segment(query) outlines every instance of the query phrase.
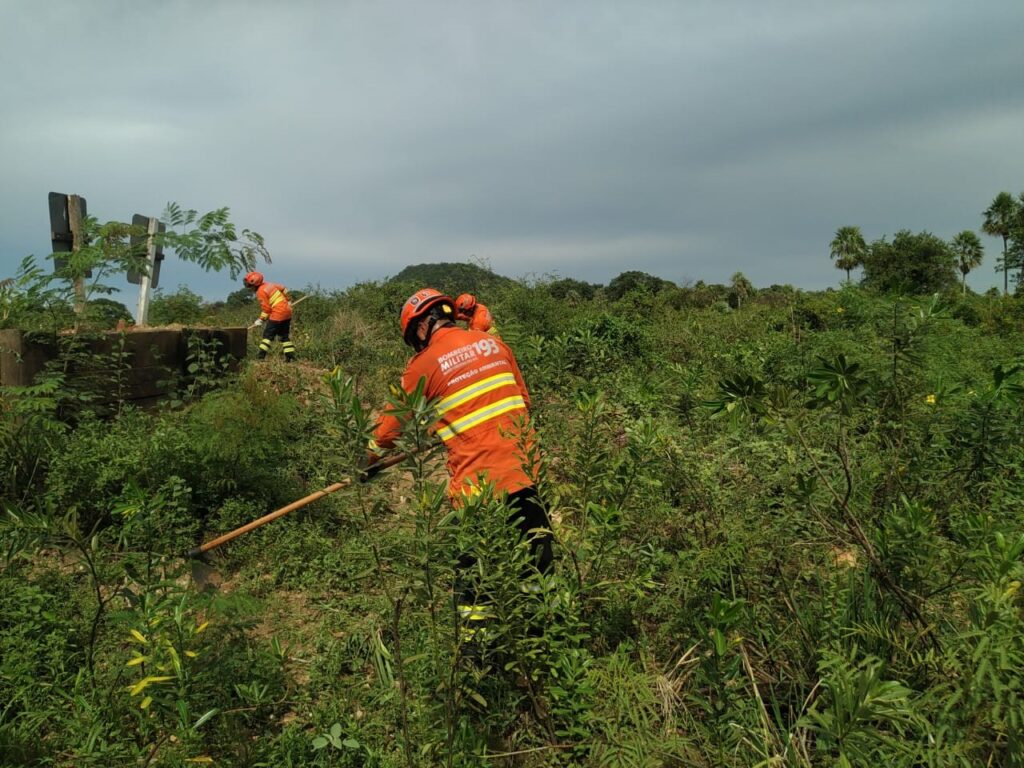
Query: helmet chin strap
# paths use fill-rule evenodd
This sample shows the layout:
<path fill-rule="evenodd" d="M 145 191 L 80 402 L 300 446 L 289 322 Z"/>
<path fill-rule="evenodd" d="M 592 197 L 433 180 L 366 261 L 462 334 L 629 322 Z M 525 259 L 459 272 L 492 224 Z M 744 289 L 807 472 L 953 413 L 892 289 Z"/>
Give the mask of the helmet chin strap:
<path fill-rule="evenodd" d="M 425 329 L 424 338 L 420 339 L 418 331 L 412 335 L 412 346 L 417 353 L 422 351 L 428 346 L 433 330 L 434 326 L 437 322 L 436 318 L 427 316 L 426 320 L 427 324 Z"/>
<path fill-rule="evenodd" d="M 443 327 L 452 324 L 450 320 L 444 317 L 440 318 L 431 315 L 427 319 L 427 324 L 423 340 L 419 338 L 418 334 L 413 335 L 413 342 L 412 346 L 417 353 L 422 351 L 429 345 L 433 332 L 438 326 Z"/>

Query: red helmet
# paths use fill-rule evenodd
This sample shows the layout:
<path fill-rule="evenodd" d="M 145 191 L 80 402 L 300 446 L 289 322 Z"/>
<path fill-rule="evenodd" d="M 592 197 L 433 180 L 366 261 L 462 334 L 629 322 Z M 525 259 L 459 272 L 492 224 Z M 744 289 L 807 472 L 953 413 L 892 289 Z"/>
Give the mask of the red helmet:
<path fill-rule="evenodd" d="M 251 288 L 257 288 L 264 282 L 264 278 L 261 273 L 253 271 L 248 273 L 243 280 L 245 286 Z"/>
<path fill-rule="evenodd" d="M 475 296 L 471 294 L 465 293 L 458 296 L 455 301 L 455 305 L 456 309 L 459 314 L 468 316 L 472 314 L 476 306 L 477 302 Z"/>
<path fill-rule="evenodd" d="M 439 304 L 447 305 L 447 312 L 451 314 L 453 302 L 451 298 L 432 288 L 424 288 L 412 295 L 403 305 L 400 316 L 400 322 L 403 338 L 408 345 L 413 346 L 413 337 L 416 326 L 416 322 L 427 314 L 431 308 Z"/>

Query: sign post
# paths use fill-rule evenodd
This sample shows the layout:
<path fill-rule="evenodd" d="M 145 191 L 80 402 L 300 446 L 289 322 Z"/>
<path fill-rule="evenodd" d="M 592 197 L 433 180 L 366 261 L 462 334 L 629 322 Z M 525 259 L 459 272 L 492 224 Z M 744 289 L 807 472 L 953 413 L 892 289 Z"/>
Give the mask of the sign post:
<path fill-rule="evenodd" d="M 166 231 L 166 226 L 155 218 L 136 214 L 132 217 L 132 225 L 139 228 L 146 227 L 145 244 L 145 268 L 138 272 L 130 270 L 127 276 L 128 282 L 140 285 L 136 316 L 136 325 L 141 326 L 147 325 L 151 289 L 156 288 L 159 280 L 160 264 L 164 257 L 161 246 L 156 237 Z M 143 247 L 143 237 L 133 235 L 130 242 L 134 251 L 141 254 Z"/>
<path fill-rule="evenodd" d="M 139 296 L 137 308 L 137 325 L 145 327 L 148 323 L 149 297 L 152 277 L 156 262 L 156 251 L 155 236 L 159 223 L 156 218 L 149 218 L 147 233 L 146 271 L 141 275 Z"/>
<path fill-rule="evenodd" d="M 48 197 L 51 228 L 51 241 L 54 254 L 79 251 L 85 244 L 83 221 L 87 215 L 86 201 L 84 197 L 51 192 Z M 91 276 L 91 270 L 74 278 L 74 291 L 75 295 L 74 310 L 77 316 L 81 314 L 85 305 L 85 290 L 84 279 Z M 66 264 L 66 259 L 54 258 L 55 270 L 60 271 Z"/>
<path fill-rule="evenodd" d="M 72 237 L 72 251 L 76 252 L 81 249 L 83 238 L 83 215 L 81 199 L 78 195 L 68 195 L 68 222 Z M 86 299 L 85 291 L 84 276 L 75 276 L 74 285 L 74 292 L 75 296 L 74 309 L 76 315 L 80 315 L 84 312 Z"/>

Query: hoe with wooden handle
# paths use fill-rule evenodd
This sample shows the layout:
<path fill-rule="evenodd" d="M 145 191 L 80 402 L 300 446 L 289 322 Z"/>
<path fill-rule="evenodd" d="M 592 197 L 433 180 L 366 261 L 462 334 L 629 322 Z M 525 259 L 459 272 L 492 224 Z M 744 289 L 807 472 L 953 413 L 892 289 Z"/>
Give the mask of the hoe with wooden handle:
<path fill-rule="evenodd" d="M 202 587 L 217 581 L 212 566 L 204 556 L 208 552 L 240 536 L 275 520 L 352 484 L 352 478 L 346 478 L 328 486 L 194 548 L 186 553 L 185 557 L 193 561 L 192 576 L 197 585 Z M 408 457 L 409 453 L 400 453 L 382 459 L 363 471 L 361 479 L 365 481 L 370 479 L 383 470 L 400 463 Z"/>

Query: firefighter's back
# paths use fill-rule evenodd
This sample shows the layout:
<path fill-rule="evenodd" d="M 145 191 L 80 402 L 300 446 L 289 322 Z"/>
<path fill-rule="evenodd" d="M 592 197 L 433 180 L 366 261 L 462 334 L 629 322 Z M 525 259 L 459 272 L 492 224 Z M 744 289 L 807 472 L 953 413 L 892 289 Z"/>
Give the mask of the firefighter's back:
<path fill-rule="evenodd" d="M 447 447 L 452 495 L 466 490 L 467 485 L 475 486 L 485 479 L 493 483 L 496 489 L 511 493 L 531 485 L 532 481 L 522 467 L 521 432 L 527 416 L 529 397 L 513 354 L 503 342 L 484 332 L 449 326 L 436 330 L 430 344 L 410 362 L 402 387 L 410 392 L 422 376 L 427 378 L 427 397 L 437 398 L 437 434 Z"/>

